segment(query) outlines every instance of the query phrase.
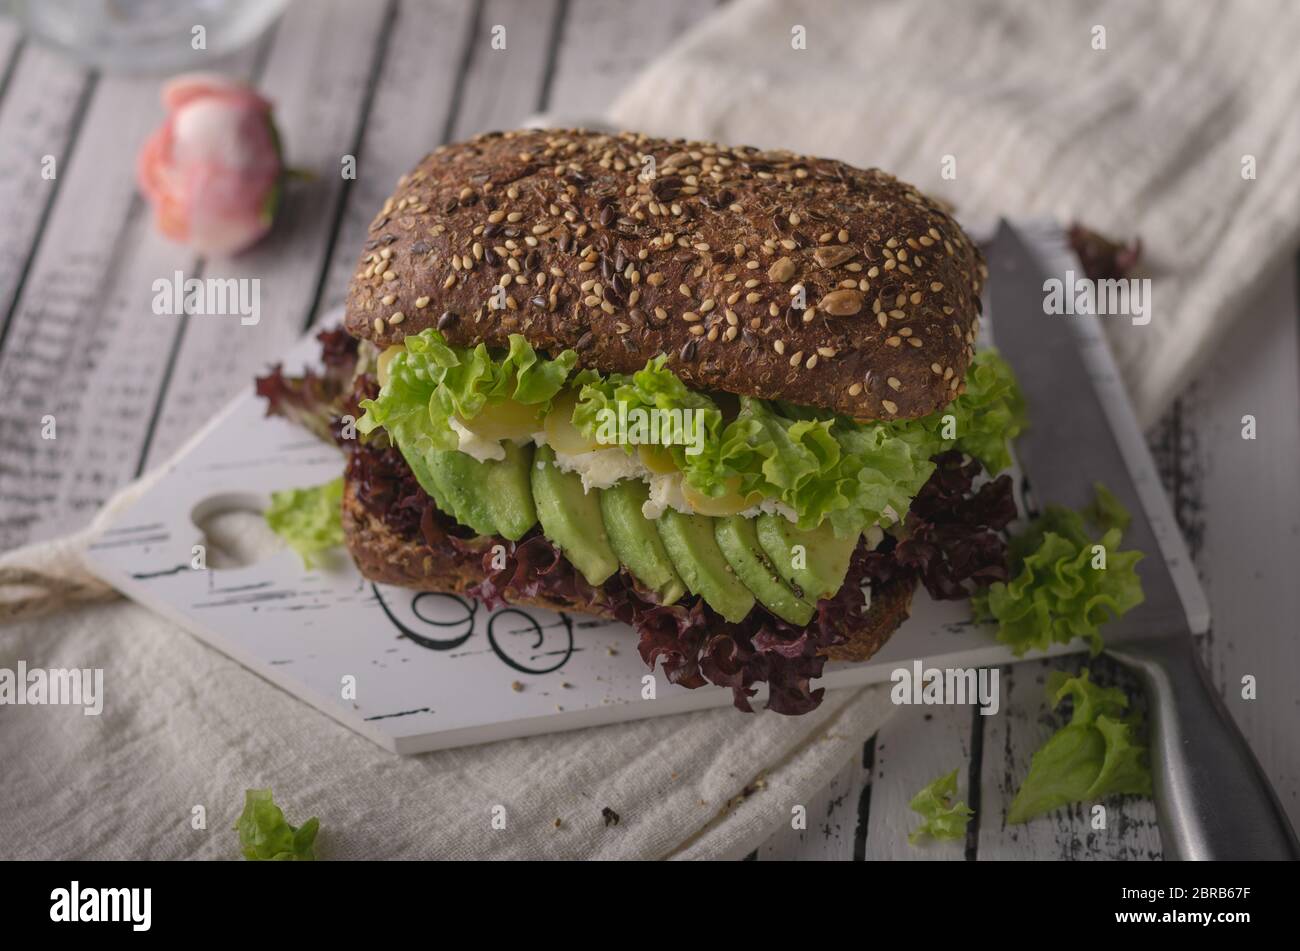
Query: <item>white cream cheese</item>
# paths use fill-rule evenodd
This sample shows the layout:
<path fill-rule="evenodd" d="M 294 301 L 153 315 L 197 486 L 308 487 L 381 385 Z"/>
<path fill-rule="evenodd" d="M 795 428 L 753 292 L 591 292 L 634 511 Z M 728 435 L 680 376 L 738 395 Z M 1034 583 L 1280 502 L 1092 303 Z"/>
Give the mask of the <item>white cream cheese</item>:
<path fill-rule="evenodd" d="M 468 429 L 453 416 L 449 420 L 450 427 L 456 432 L 458 439 L 458 450 L 481 462 L 505 459 L 505 451 L 500 442 L 486 439 Z"/>
<path fill-rule="evenodd" d="M 793 523 L 798 524 L 798 513 L 786 504 L 777 499 L 763 499 L 759 504 L 746 509 L 738 513 L 741 517 L 750 518 L 755 518 L 762 514 L 780 515 Z"/>
<path fill-rule="evenodd" d="M 636 478 L 645 479 L 650 473 L 635 454 L 629 455 L 621 446 L 572 454 L 559 451 L 555 452 L 556 465 L 563 471 L 579 474 L 585 492 L 590 492 L 593 488 L 602 489 L 609 488 L 622 479 Z"/>
<path fill-rule="evenodd" d="M 651 474 L 649 478 L 649 496 L 642 508 L 643 516 L 651 520 L 657 519 L 669 508 L 689 514 L 691 510 L 682 491 L 683 476 L 680 472 L 663 474 Z"/>

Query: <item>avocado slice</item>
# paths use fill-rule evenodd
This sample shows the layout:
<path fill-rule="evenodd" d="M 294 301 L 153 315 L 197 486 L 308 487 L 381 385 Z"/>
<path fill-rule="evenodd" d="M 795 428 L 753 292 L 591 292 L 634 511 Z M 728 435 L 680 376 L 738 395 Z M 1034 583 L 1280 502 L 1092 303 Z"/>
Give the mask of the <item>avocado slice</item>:
<path fill-rule="evenodd" d="M 759 542 L 753 519 L 735 515 L 716 519 L 715 535 L 718 546 L 738 577 L 760 602 L 774 614 L 790 623 L 801 626 L 806 625 L 813 617 L 814 609 L 811 604 L 795 596 L 774 566 Z"/>
<path fill-rule="evenodd" d="M 739 622 L 749 613 L 755 602 L 753 594 L 738 578 L 719 548 L 715 537 L 712 517 L 697 514 L 688 515 L 669 509 L 660 516 L 657 523 L 663 544 L 683 582 L 690 591 L 704 598 L 705 602 L 728 621 Z"/>
<path fill-rule="evenodd" d="M 457 450 L 430 450 L 425 457 L 429 473 L 437 489 L 433 496 L 437 504 L 462 524 L 467 526 L 480 535 L 493 535 L 498 533 L 493 510 L 483 489 L 487 482 L 490 463 L 483 463 Z"/>
<path fill-rule="evenodd" d="M 796 596 L 814 606 L 818 600 L 838 592 L 843 583 L 859 537 L 838 538 L 827 520 L 813 530 L 802 530 L 781 515 L 765 513 L 756 518 L 756 533 L 761 546 Z M 794 549 L 797 544 L 803 548 L 802 568 L 794 566 Z"/>
<path fill-rule="evenodd" d="M 417 452 L 408 453 L 403 451 L 402 455 L 408 464 L 421 488 L 432 498 L 437 508 L 446 513 L 454 516 L 450 503 L 442 493 L 435 480 L 426 458 Z"/>
<path fill-rule="evenodd" d="M 663 604 L 673 604 L 687 592 L 677 573 L 660 537 L 656 523 L 642 515 L 642 506 L 648 500 L 649 486 L 639 479 L 625 479 L 600 492 L 600 507 L 607 536 L 614 553 L 640 583 L 655 591 Z"/>
<path fill-rule="evenodd" d="M 598 492 L 586 493 L 577 474 L 563 472 L 554 465 L 554 452 L 548 445 L 538 448 L 531 470 L 531 484 L 536 510 L 544 535 L 557 546 L 590 584 L 599 586 L 619 569 L 619 561 L 610 545 L 603 523 Z"/>
<path fill-rule="evenodd" d="M 490 511 L 498 534 L 516 542 L 538 522 L 531 485 L 531 469 L 534 453 L 532 444 L 521 446 L 507 440 L 503 444 L 506 454 L 504 459 L 487 463 L 486 480 L 474 489 L 475 493 L 482 496 Z"/>

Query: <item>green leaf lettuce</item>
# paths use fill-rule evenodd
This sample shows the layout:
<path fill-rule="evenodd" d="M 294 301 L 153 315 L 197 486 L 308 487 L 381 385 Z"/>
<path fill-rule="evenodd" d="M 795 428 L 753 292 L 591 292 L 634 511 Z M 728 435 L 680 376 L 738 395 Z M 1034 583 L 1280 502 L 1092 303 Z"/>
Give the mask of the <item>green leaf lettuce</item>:
<path fill-rule="evenodd" d="M 631 409 L 690 409 L 703 414 L 704 448 L 699 454 L 688 454 L 681 445 L 669 448 L 686 481 L 703 495 L 716 496 L 735 491 L 746 497 L 755 492 L 791 507 L 803 528 L 813 528 L 828 518 L 837 534 L 846 536 L 880 522 L 901 519 L 933 470 L 931 457 L 955 446 L 981 459 L 993 473 L 1010 464 L 1008 441 L 1024 428 L 1024 407 L 1008 364 L 990 350 L 976 355 L 967 378 L 966 392 L 947 407 L 924 419 L 890 422 L 860 422 L 825 411 L 747 397 L 739 397 L 738 410 L 728 421 L 716 400 L 688 389 L 665 365 L 666 357 L 657 357 L 636 373 L 601 376 L 586 370 L 574 380 L 583 386 L 571 421 L 584 433 L 594 436 L 603 410 L 616 412 L 620 401 Z M 943 417 L 952 414 L 951 429 Z"/>
<path fill-rule="evenodd" d="M 294 827 L 286 821 L 282 811 L 273 801 L 271 789 L 251 789 L 246 791 L 244 809 L 235 825 L 239 834 L 241 851 L 246 859 L 256 861 L 315 861 L 314 842 L 319 829 L 319 819 L 312 817 L 300 827 Z"/>
<path fill-rule="evenodd" d="M 488 402 L 510 399 L 545 410 L 566 381 L 577 362 L 576 352 L 566 349 L 554 359 L 541 358 L 521 335 L 511 334 L 507 352 L 494 354 L 483 343 L 471 348 L 450 346 L 438 330 L 429 329 L 403 339 L 404 348 L 387 365 L 387 381 L 376 398 L 360 401 L 365 413 L 357 422 L 357 431 L 366 436 L 382 426 L 409 461 L 411 454 L 423 454 L 430 449 L 457 449 L 459 439 L 449 423 L 452 415 L 468 421 L 478 414 Z"/>
<path fill-rule="evenodd" d="M 1071 721 L 1059 730 L 1033 755 L 1027 775 L 1009 809 L 1007 822 L 1020 823 L 1069 803 L 1094 801 L 1116 794 L 1151 795 L 1152 784 L 1146 747 L 1138 742 L 1139 725 L 1134 718 L 1123 716 L 1129 702 L 1122 689 L 1102 687 L 1092 682 L 1086 668 L 1077 677 L 1055 671 L 1048 681 L 1048 700 L 1056 708 L 1068 697 L 1074 698 Z"/>
<path fill-rule="evenodd" d="M 974 812 L 965 803 L 957 800 L 957 780 L 958 770 L 954 769 L 951 773 L 937 779 L 918 792 L 909 803 L 910 808 L 922 816 L 924 821 L 908 835 L 909 844 L 916 845 L 925 836 L 938 840 L 962 839 L 965 835 L 967 825 Z"/>
<path fill-rule="evenodd" d="M 290 547 L 299 554 L 307 568 L 315 567 L 318 553 L 343 543 L 344 539 L 341 521 L 341 507 L 343 492 L 343 478 L 339 478 L 319 486 L 273 492 L 270 505 L 264 516 L 270 528 L 283 538 Z"/>
<path fill-rule="evenodd" d="M 453 415 L 469 421 L 490 401 L 508 398 L 549 409 L 550 402 L 566 384 L 580 391 L 571 420 L 582 433 L 595 438 L 607 411 L 618 415 L 621 403 L 629 419 L 636 410 L 689 410 L 700 416 L 704 450 L 688 453 L 685 445 L 671 445 L 668 450 L 692 489 L 713 498 L 735 491 L 789 505 L 805 529 L 829 519 L 836 533 L 846 537 L 877 523 L 901 519 L 933 470 L 931 457 L 954 446 L 981 459 L 993 473 L 1010 464 L 1007 441 L 1023 428 L 1023 407 L 1009 366 L 990 350 L 976 355 L 966 379 L 966 391 L 945 409 L 917 421 L 859 422 L 833 413 L 747 397 L 712 396 L 689 389 L 666 365 L 666 356 L 656 357 L 635 373 L 600 374 L 588 369 L 573 375 L 577 355 L 567 350 L 552 361 L 538 356 L 521 336 L 512 335 L 508 352 L 450 346 L 435 329 L 405 338 L 404 347 L 387 366 L 387 381 L 377 398 L 361 402 L 365 412 L 356 427 L 363 436 L 383 427 L 417 473 L 428 451 L 457 449 L 459 439 L 449 423 Z"/>
<path fill-rule="evenodd" d="M 997 621 L 997 640 L 1009 645 L 1017 657 L 1032 649 L 1046 649 L 1053 643 L 1068 644 L 1074 637 L 1084 637 L 1094 655 L 1102 650 L 1101 625 L 1140 604 L 1145 599 L 1135 567 L 1144 553 L 1118 549 L 1129 516 L 1109 492 L 1098 486 L 1098 500 L 1093 509 L 1105 531 L 1096 540 L 1087 532 L 1082 514 L 1053 505 L 1010 541 L 1011 581 L 994 583 L 971 599 L 977 618 Z M 1104 568 L 1095 567 L 1094 544 L 1105 548 Z"/>

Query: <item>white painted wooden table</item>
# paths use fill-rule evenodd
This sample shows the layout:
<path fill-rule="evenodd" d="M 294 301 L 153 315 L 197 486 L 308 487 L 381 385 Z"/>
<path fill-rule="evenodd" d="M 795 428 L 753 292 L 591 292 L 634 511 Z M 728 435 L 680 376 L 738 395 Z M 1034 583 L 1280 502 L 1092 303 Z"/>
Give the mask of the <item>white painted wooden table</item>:
<path fill-rule="evenodd" d="M 272 237 L 236 262 L 203 261 L 157 237 L 134 186 L 133 161 L 140 142 L 161 117 L 157 80 L 98 75 L 20 36 L 11 21 L 0 20 L 0 395 L 0 551 L 63 533 L 83 523 L 112 490 L 168 456 L 192 431 L 342 297 L 366 224 L 400 173 L 433 145 L 486 130 L 512 127 L 540 109 L 563 115 L 598 115 L 624 81 L 710 9 L 699 0 L 612 3 L 587 0 L 298 0 L 271 34 L 219 67 L 255 81 L 272 100 L 291 164 L 317 173 L 313 182 L 293 188 Z M 1242 328 L 1149 436 L 1206 587 L 1216 619 L 1203 649 L 1214 675 L 1296 825 L 1300 825 L 1300 583 L 1300 363 L 1296 271 L 1290 268 L 1243 317 Z M 1128 800 L 1112 811 L 1107 831 L 1092 832 L 1077 809 L 1008 830 L 1003 813 L 1032 752 L 1053 729 L 1041 699 L 1046 663 L 1031 662 L 1004 669 L 1003 713 L 989 718 L 953 708 L 903 708 L 809 807 L 809 830 L 778 834 L 756 853 L 756 858 L 1159 858 L 1162 848 L 1151 802 Z M 179 321 L 151 314 L 152 281 L 180 269 L 192 275 L 261 277 L 263 321 L 234 336 L 219 321 Z M 914 851 L 906 845 L 907 801 L 921 786 L 958 765 L 979 818 L 966 842 Z M 58 419 L 58 441 L 40 439 L 40 418 L 50 412 Z M 358 178 L 347 182 L 337 172 L 344 153 L 357 156 Z M 1237 699 L 1246 673 L 1259 679 L 1258 700 Z M 1244 413 L 1258 417 L 1259 439 L 1239 438 Z M 507 26 L 507 49 L 492 51 L 489 34 L 496 24 Z M 54 181 L 40 175 L 46 154 L 58 162 Z"/>

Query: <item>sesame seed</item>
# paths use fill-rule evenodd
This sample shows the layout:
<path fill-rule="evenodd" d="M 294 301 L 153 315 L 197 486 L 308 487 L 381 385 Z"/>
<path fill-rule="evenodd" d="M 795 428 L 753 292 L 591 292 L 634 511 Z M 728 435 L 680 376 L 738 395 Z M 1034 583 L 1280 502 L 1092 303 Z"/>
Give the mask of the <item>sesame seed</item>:
<path fill-rule="evenodd" d="M 933 282 L 930 286 L 931 291 L 935 293 L 939 293 L 943 290 L 944 286 L 941 282 Z"/>
<path fill-rule="evenodd" d="M 785 351 L 785 342 L 779 339 L 774 342 L 773 346 L 775 351 L 779 355 L 783 355 Z"/>
<path fill-rule="evenodd" d="M 382 277 L 383 281 L 390 281 L 394 280 L 396 276 L 395 272 L 390 269 L 383 272 Z"/>
<path fill-rule="evenodd" d="M 919 348 L 923 346 L 923 341 L 918 337 L 908 337 L 908 343 L 915 348 Z"/>
<path fill-rule="evenodd" d="M 373 322 L 373 328 L 375 333 L 378 334 L 382 333 L 384 329 L 384 322 L 382 318 L 376 317 Z"/>
<path fill-rule="evenodd" d="M 891 336 L 885 339 L 886 346 L 897 347 L 901 346 L 902 338 L 898 336 Z"/>
<path fill-rule="evenodd" d="M 882 400 L 881 405 L 886 411 L 892 415 L 896 415 L 898 411 L 897 405 L 893 402 L 889 400 Z"/>
<path fill-rule="evenodd" d="M 396 299 L 395 295 L 391 294 L 387 294 L 381 298 L 381 302 L 385 305 L 390 305 L 394 303 Z"/>
<path fill-rule="evenodd" d="M 892 376 L 887 378 L 887 384 L 895 391 L 901 390 L 901 381 L 897 378 Z"/>
<path fill-rule="evenodd" d="M 398 311 L 392 314 L 388 319 L 388 324 L 391 326 L 399 325 L 406 318 L 403 312 Z"/>
<path fill-rule="evenodd" d="M 415 305 L 417 309 L 423 309 L 430 303 L 430 299 L 427 295 L 416 298 Z"/>
<path fill-rule="evenodd" d="M 849 396 L 855 397 L 861 394 L 863 388 L 861 384 L 856 382 L 849 386 L 848 391 Z"/>

